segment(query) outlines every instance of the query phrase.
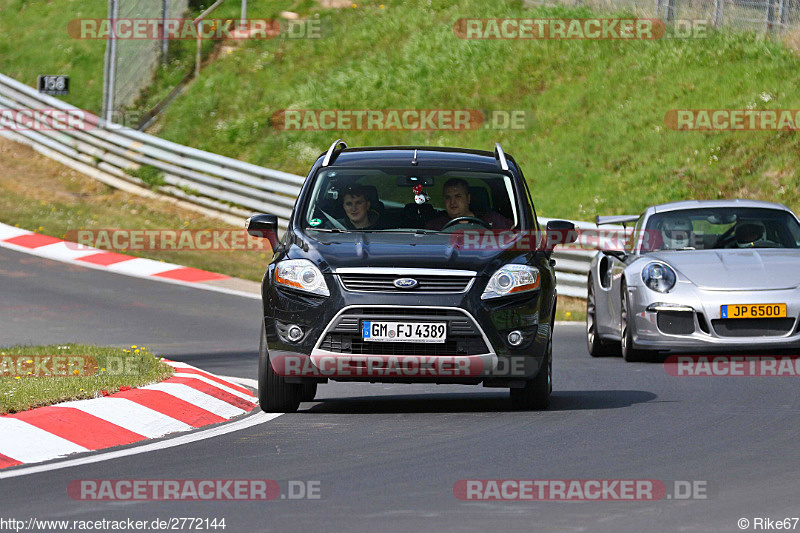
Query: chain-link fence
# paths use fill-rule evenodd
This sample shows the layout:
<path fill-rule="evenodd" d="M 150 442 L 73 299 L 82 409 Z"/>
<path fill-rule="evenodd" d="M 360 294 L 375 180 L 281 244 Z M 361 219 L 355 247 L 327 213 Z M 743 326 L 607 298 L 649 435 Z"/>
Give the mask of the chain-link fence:
<path fill-rule="evenodd" d="M 141 90 L 149 85 L 160 62 L 167 54 L 169 41 L 165 39 L 116 39 L 112 37 L 107 41 L 105 61 L 103 101 L 103 116 L 108 120 L 113 121 L 118 110 L 133 103 L 139 95 Z M 165 19 L 182 17 L 187 9 L 189 0 L 109 0 L 108 18 L 113 20 L 126 19 Z"/>
<path fill-rule="evenodd" d="M 708 25 L 719 28 L 725 27 L 733 30 L 775 33 L 800 30 L 800 0 L 524 0 L 527 5 L 547 5 L 560 4 L 576 6 L 585 6 L 602 10 L 626 9 L 641 17 L 656 18 L 669 22 L 679 20 L 687 21 L 708 20 Z"/>

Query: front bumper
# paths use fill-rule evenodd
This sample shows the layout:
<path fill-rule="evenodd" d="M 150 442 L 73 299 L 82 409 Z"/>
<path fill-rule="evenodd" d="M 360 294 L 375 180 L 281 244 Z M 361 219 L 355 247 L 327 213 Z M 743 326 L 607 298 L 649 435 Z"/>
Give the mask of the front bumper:
<path fill-rule="evenodd" d="M 264 308 L 267 345 L 275 372 L 294 382 L 310 379 L 321 381 L 417 382 L 483 384 L 487 386 L 520 386 L 537 374 L 545 356 L 550 334 L 550 313 L 540 322 L 541 291 L 483 302 L 480 297 L 488 280 L 476 277 L 465 292 L 427 294 L 416 292 L 365 292 L 346 290 L 336 275 L 326 275 L 330 297 L 317 297 L 277 287 L 270 283 L 268 273 L 263 286 Z M 446 321 L 448 342 L 444 344 L 390 343 L 364 342 L 360 335 L 361 320 Z M 513 347 L 507 340 L 508 333 L 515 330 L 523 333 L 523 343 Z M 294 324 L 303 330 L 302 338 L 291 342 L 287 331 Z"/>
<path fill-rule="evenodd" d="M 728 291 L 700 289 L 687 282 L 679 282 L 669 294 L 657 293 L 643 286 L 628 288 L 634 327 L 633 332 L 634 347 L 643 349 L 672 351 L 728 351 L 782 349 L 800 349 L 800 291 L 796 289 L 759 291 Z M 736 304 L 770 304 L 785 303 L 787 307 L 787 318 L 730 319 L 721 317 L 721 306 Z"/>

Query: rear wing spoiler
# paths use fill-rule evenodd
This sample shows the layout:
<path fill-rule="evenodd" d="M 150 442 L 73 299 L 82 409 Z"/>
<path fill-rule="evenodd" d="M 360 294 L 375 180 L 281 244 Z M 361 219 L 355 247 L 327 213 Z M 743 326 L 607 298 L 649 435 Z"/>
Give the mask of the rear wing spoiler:
<path fill-rule="evenodd" d="M 598 226 L 602 225 L 615 224 L 621 224 L 624 226 L 629 223 L 635 222 L 639 219 L 639 215 L 615 215 L 611 216 L 596 216 L 595 221 Z"/>

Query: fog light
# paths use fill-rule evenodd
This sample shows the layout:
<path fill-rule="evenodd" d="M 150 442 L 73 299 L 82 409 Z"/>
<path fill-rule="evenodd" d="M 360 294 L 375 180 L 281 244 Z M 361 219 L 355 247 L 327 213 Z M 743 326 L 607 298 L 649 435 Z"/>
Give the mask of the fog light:
<path fill-rule="evenodd" d="M 294 342 L 300 340 L 303 336 L 303 331 L 300 327 L 296 325 L 292 325 L 288 330 L 287 335 L 289 339 Z"/>
<path fill-rule="evenodd" d="M 522 343 L 523 337 L 520 331 L 515 330 L 509 333 L 507 337 L 509 344 L 513 346 L 518 346 Z"/>

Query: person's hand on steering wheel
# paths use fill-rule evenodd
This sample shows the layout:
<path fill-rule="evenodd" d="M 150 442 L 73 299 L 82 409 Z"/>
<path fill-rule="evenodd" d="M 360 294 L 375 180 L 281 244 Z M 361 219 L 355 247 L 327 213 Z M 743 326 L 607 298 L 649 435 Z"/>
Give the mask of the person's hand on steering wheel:
<path fill-rule="evenodd" d="M 492 227 L 487 222 L 477 217 L 471 216 L 461 216 L 453 219 L 448 222 L 442 227 L 442 231 L 455 225 L 461 223 L 473 223 L 478 224 L 486 228 L 486 229 L 490 229 Z"/>

